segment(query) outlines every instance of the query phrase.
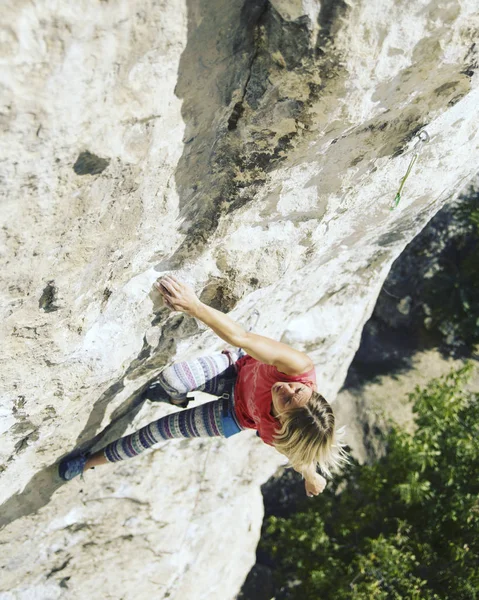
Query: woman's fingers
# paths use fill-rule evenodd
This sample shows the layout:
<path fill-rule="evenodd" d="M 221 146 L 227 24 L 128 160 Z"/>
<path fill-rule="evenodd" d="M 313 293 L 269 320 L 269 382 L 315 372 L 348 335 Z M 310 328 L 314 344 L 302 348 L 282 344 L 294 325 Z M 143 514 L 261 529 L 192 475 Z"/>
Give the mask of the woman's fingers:
<path fill-rule="evenodd" d="M 158 291 L 163 295 L 164 294 L 170 294 L 170 292 L 164 284 L 165 283 L 155 282 L 155 286 Z"/>
<path fill-rule="evenodd" d="M 164 285 L 167 289 L 171 290 L 175 290 L 179 287 L 177 283 L 169 276 L 165 275 L 158 281 L 160 281 L 160 285 Z"/>
<path fill-rule="evenodd" d="M 181 290 L 180 283 L 172 276 L 168 275 L 164 277 L 167 283 L 168 283 L 170 287 L 176 291 L 180 291 Z"/>
<path fill-rule="evenodd" d="M 160 286 L 169 293 L 171 294 L 175 290 L 173 285 L 172 282 L 165 278 L 162 278 L 160 281 Z"/>
<path fill-rule="evenodd" d="M 166 306 L 171 310 L 175 311 L 176 309 L 171 303 L 171 301 L 169 301 L 173 298 L 173 294 L 163 285 L 158 283 L 155 285 L 157 289 L 161 295 Z"/>
<path fill-rule="evenodd" d="M 155 284 L 156 289 L 160 292 L 166 304 L 171 310 L 183 312 L 189 314 L 195 307 L 198 302 L 198 300 L 192 288 L 186 284 L 178 280 L 172 275 L 165 275 L 159 278 Z"/>
<path fill-rule="evenodd" d="M 170 310 L 175 311 L 177 310 L 173 304 L 172 304 L 171 300 L 173 300 L 175 295 L 175 291 L 170 283 L 163 278 L 158 281 L 156 281 L 154 285 L 159 292 L 162 296 L 165 304 Z"/>
<path fill-rule="evenodd" d="M 166 306 L 172 310 L 176 310 L 171 301 L 172 296 L 171 295 L 168 291 L 164 290 L 161 291 L 163 300 Z"/>
<path fill-rule="evenodd" d="M 162 282 L 162 288 L 170 295 L 171 295 L 173 290 L 172 289 L 171 284 L 170 286 L 169 282 Z"/>

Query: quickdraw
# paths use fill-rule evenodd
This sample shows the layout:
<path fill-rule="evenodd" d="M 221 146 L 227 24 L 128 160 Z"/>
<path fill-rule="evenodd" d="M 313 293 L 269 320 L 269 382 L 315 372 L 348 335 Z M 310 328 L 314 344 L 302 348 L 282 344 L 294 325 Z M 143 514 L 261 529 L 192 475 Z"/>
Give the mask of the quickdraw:
<path fill-rule="evenodd" d="M 394 210 L 398 205 L 401 199 L 401 193 L 406 181 L 409 176 L 414 165 L 419 155 L 420 151 L 425 143 L 429 142 L 430 137 L 426 130 L 422 130 L 416 136 L 418 139 L 413 148 L 414 154 L 410 162 L 406 173 L 402 179 L 400 185 L 393 202 L 389 210 Z"/>

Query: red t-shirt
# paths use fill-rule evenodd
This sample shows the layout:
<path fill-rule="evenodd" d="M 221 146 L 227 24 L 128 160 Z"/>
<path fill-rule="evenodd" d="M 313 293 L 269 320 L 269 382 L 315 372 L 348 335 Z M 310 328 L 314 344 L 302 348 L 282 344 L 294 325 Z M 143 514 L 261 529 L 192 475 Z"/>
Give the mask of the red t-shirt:
<path fill-rule="evenodd" d="M 316 376 L 314 368 L 300 375 L 288 375 L 279 371 L 276 367 L 262 363 L 249 355 L 245 355 L 236 362 L 238 375 L 234 390 L 235 412 L 241 427 L 256 429 L 264 442 L 272 445 L 274 435 L 279 428 L 279 420 L 270 414 L 272 403 L 271 389 L 274 383 L 282 381 L 294 381 L 301 382 L 312 387 L 316 380 Z"/>

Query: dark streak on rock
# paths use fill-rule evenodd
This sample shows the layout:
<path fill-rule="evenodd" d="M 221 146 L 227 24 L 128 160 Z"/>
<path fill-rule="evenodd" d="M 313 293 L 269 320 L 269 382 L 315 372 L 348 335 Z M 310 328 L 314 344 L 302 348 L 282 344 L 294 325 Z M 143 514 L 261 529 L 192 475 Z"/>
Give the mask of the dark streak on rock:
<path fill-rule="evenodd" d="M 448 107 L 452 107 L 456 104 L 466 95 L 467 95 L 467 92 L 463 92 L 465 93 L 461 93 L 453 97 L 448 103 Z"/>
<path fill-rule="evenodd" d="M 101 158 L 87 151 L 85 151 L 80 153 L 73 167 L 74 172 L 78 175 L 95 175 L 104 171 L 109 164 L 109 160 Z"/>
<path fill-rule="evenodd" d="M 477 47 L 476 49 L 477 44 L 473 43 L 464 57 L 464 62 L 468 64 L 465 69 L 460 73 L 465 75 L 471 79 L 479 67 L 479 61 Z"/>
<path fill-rule="evenodd" d="M 356 158 L 352 160 L 349 166 L 352 167 L 353 167 L 360 163 L 364 158 L 364 154 L 362 154 L 356 157 Z"/>
<path fill-rule="evenodd" d="M 72 559 L 72 557 L 69 557 L 58 567 L 53 568 L 46 576 L 46 579 L 50 578 L 50 577 L 56 573 L 61 571 L 66 568 Z"/>
<path fill-rule="evenodd" d="M 447 82 L 443 84 L 434 90 L 434 92 L 438 95 L 442 95 L 446 93 L 448 93 L 456 87 L 460 82 L 458 81 L 454 81 L 450 82 Z"/>
<path fill-rule="evenodd" d="M 255 49 L 248 79 L 245 88 L 246 92 L 244 97 L 249 106 L 254 110 L 258 109 L 262 98 L 271 84 L 269 80 L 270 73 L 276 68 L 277 62 L 274 57 L 280 55 L 282 63 L 290 71 L 298 68 L 306 58 L 312 56 L 312 49 L 310 45 L 309 17 L 301 17 L 295 21 L 285 21 L 277 11 L 268 3 L 260 17 L 255 29 Z"/>
<path fill-rule="evenodd" d="M 400 137 L 400 144 L 396 146 L 391 156 L 391 158 L 397 157 L 403 154 L 406 149 L 407 145 L 412 141 L 419 131 L 421 131 L 426 125 L 427 123 L 414 121 L 414 119 L 404 119 L 404 128 L 407 132 Z M 409 126 L 412 128 L 408 130 Z"/>
<path fill-rule="evenodd" d="M 236 129 L 239 120 L 244 112 L 244 106 L 242 101 L 236 103 L 228 121 L 228 130 L 231 131 Z"/>
<path fill-rule="evenodd" d="M 53 312 L 59 309 L 59 307 L 55 305 L 57 289 L 54 285 L 54 280 L 50 280 L 44 289 L 42 294 L 39 300 L 39 308 L 44 310 L 46 313 Z"/>
<path fill-rule="evenodd" d="M 28 442 L 29 436 L 27 436 L 18 442 L 17 442 L 14 447 L 15 455 L 17 455 L 24 451 L 28 446 Z"/>
<path fill-rule="evenodd" d="M 103 309 L 107 303 L 109 299 L 112 294 L 112 291 L 107 287 L 106 287 L 103 292 L 102 297 L 102 302 L 101 309 L 103 312 Z"/>
<path fill-rule="evenodd" d="M 345 0 L 322 0 L 320 10 L 318 16 L 318 24 L 320 28 L 317 43 L 317 51 L 320 55 L 325 53 L 325 46 L 331 43 L 331 41 L 337 33 L 340 27 L 340 19 L 344 18 L 349 8 Z"/>
<path fill-rule="evenodd" d="M 151 356 L 152 348 L 147 342 L 146 335 L 143 338 L 143 345 L 141 350 L 137 357 L 132 361 L 128 367 L 127 371 L 125 373 L 125 377 L 132 373 L 136 371 L 137 368 Z"/>

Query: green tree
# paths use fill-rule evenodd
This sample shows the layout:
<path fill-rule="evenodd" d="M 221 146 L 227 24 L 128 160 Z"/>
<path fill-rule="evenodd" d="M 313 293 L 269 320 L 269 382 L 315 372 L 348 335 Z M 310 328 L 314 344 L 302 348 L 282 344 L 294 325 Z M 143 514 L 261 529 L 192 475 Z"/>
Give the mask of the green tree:
<path fill-rule="evenodd" d="M 317 600 L 330 598 L 335 600 L 408 599 L 427 600 L 431 599 L 471 600 L 479 597 L 479 395 L 465 390 L 473 368 L 468 366 L 432 381 L 423 389 L 417 388 L 410 398 L 414 407 L 416 430 L 413 436 L 393 424 L 385 437 L 386 455 L 375 464 L 361 466 L 353 462 L 328 493 L 303 506 L 300 511 L 288 518 L 270 518 L 260 546 L 272 559 L 278 588 L 277 599 Z"/>

